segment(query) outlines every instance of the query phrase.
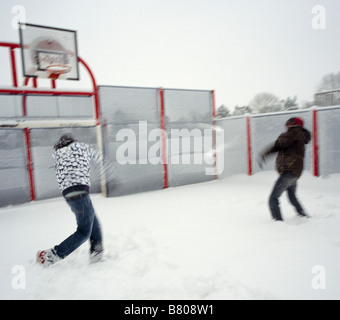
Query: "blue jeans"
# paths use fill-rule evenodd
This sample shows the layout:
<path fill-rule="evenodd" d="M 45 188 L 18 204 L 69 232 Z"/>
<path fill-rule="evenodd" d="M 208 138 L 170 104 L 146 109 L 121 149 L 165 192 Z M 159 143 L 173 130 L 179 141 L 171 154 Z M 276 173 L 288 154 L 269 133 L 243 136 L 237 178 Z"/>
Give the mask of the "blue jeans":
<path fill-rule="evenodd" d="M 289 199 L 291 203 L 296 209 L 297 213 L 301 216 L 306 216 L 303 209 L 296 197 L 296 193 L 297 183 L 298 177 L 291 173 L 283 173 L 277 181 L 275 185 L 271 195 L 269 199 L 269 205 L 273 219 L 279 221 L 283 221 L 279 205 L 279 199 L 283 192 L 287 191 Z"/>
<path fill-rule="evenodd" d="M 102 235 L 100 225 L 95 213 L 93 206 L 88 193 L 85 193 L 69 199 L 65 198 L 72 211 L 74 212 L 78 226 L 76 232 L 73 234 L 60 244 L 54 247 L 56 253 L 62 260 L 74 251 L 89 239 L 90 241 L 90 254 L 102 252 L 103 251 L 102 240 Z"/>

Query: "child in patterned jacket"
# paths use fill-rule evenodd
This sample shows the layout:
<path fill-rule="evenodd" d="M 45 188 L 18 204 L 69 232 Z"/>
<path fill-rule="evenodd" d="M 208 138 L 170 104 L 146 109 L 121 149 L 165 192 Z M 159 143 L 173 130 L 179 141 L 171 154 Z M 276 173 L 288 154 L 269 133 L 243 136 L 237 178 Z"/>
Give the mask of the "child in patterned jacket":
<path fill-rule="evenodd" d="M 90 183 L 90 162 L 93 161 L 100 166 L 100 158 L 94 148 L 86 144 L 77 141 L 69 134 L 64 134 L 54 146 L 54 153 L 56 176 L 59 188 L 66 201 L 75 215 L 78 227 L 75 233 L 70 236 L 60 244 L 51 249 L 40 251 L 37 254 L 37 263 L 47 267 L 60 260 L 65 258 L 88 240 L 90 240 L 90 262 L 96 262 L 101 260 L 103 256 L 103 248 L 101 227 L 96 215 L 89 195 Z"/>

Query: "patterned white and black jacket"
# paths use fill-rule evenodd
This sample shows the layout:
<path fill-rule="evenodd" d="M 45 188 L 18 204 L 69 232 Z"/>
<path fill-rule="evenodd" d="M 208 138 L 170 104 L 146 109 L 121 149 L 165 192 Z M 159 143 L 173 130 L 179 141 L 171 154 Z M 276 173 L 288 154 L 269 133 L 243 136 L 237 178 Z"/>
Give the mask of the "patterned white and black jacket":
<path fill-rule="evenodd" d="M 65 196 L 70 192 L 82 190 L 88 191 L 91 185 L 90 180 L 90 162 L 93 161 L 100 166 L 100 159 L 98 154 L 94 148 L 84 143 L 78 142 L 74 142 L 67 146 L 54 151 L 53 156 L 55 160 L 55 165 L 56 177 L 59 188 L 63 195 Z"/>

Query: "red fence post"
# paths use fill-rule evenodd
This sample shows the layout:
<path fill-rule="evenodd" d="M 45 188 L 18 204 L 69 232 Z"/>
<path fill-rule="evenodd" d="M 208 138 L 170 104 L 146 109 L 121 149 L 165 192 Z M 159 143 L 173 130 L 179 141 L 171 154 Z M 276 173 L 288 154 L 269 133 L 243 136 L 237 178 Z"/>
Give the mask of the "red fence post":
<path fill-rule="evenodd" d="M 252 166 L 252 153 L 251 136 L 251 123 L 250 116 L 247 116 L 247 146 L 248 164 L 248 174 L 249 176 L 252 175 L 253 171 Z"/>
<path fill-rule="evenodd" d="M 317 110 L 313 110 L 313 172 L 315 177 L 318 177 L 319 175 L 319 154 L 318 135 L 318 127 Z"/>
<path fill-rule="evenodd" d="M 34 180 L 33 169 L 33 163 L 31 149 L 30 134 L 30 130 L 27 128 L 24 129 L 25 137 L 26 148 L 27 160 L 27 165 L 29 181 L 30 189 L 30 195 L 31 201 L 34 201 L 36 199 L 35 192 Z"/>
<path fill-rule="evenodd" d="M 215 90 L 213 90 L 211 91 L 212 97 L 212 111 L 213 123 L 212 121 L 213 127 L 213 154 L 214 160 L 215 174 L 215 178 L 217 181 L 218 177 L 217 158 L 217 141 L 216 122 L 216 103 Z"/>
<path fill-rule="evenodd" d="M 164 189 L 168 189 L 168 180 L 167 159 L 167 143 L 166 138 L 165 117 L 165 111 L 164 96 L 164 92 L 162 88 L 159 89 L 160 109 L 160 117 L 161 127 L 162 147 L 162 154 L 163 174 L 163 183 Z"/>

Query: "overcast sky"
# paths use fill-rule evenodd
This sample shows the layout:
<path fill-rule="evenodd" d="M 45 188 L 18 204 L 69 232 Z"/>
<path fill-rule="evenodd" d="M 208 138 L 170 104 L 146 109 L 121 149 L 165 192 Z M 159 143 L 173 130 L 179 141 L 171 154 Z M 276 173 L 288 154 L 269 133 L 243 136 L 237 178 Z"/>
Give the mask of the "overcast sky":
<path fill-rule="evenodd" d="M 203 89 L 216 89 L 217 106 L 224 104 L 231 108 L 237 105 L 246 105 L 259 92 L 270 92 L 283 99 L 289 96 L 297 95 L 299 100 L 313 100 L 313 96 L 322 77 L 326 74 L 340 71 L 340 0 L 119 0 L 0 0 L 0 42 L 19 42 L 18 30 L 12 26 L 18 18 L 18 13 L 12 12 L 13 7 L 20 4 L 24 9 L 23 14 L 27 23 L 37 24 L 77 30 L 79 54 L 92 68 L 99 84 L 153 87 Z M 0 85 L 11 85 L 11 77 L 9 67 L 8 50 L 0 48 Z M 82 72 L 80 85 L 86 87 L 89 83 L 86 73 Z M 69 82 L 63 81 L 57 87 L 70 86 Z M 314 11 L 317 5 L 324 9 L 325 16 L 321 11 Z"/>

